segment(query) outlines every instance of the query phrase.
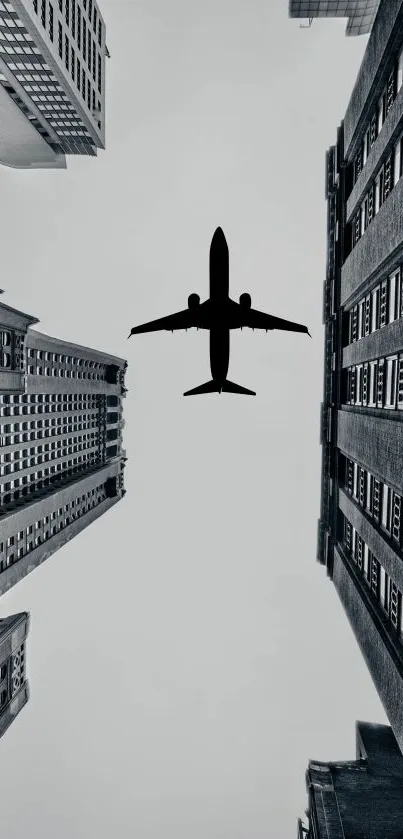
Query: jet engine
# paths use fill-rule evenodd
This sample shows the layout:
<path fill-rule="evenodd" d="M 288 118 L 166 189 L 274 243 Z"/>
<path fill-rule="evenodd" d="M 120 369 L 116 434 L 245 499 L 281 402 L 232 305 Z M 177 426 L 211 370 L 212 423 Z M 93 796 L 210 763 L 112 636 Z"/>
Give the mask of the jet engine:
<path fill-rule="evenodd" d="M 189 295 L 188 300 L 188 307 L 190 310 L 194 310 L 199 306 L 200 302 L 200 297 L 197 293 L 193 293 Z"/>
<path fill-rule="evenodd" d="M 240 295 L 239 302 L 242 308 L 247 309 L 251 308 L 251 295 L 248 293 L 244 293 Z"/>

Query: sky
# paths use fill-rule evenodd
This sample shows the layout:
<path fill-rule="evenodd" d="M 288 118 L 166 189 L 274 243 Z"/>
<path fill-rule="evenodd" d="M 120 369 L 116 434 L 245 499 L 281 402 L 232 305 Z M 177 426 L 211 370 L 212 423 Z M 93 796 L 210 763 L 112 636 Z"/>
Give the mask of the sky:
<path fill-rule="evenodd" d="M 101 0 L 111 58 L 107 63 L 107 147 L 95 159 L 69 157 L 67 172 L 0 170 L 1 270 L 2 302 L 40 318 L 39 331 L 127 358 L 124 443 L 126 449 L 125 498 L 1 598 L 1 614 L 32 613 L 26 660 L 32 698 L 0 742 L 2 832 L 9 838 L 74 839 L 130 839 L 289 839 L 307 805 L 305 774 L 309 759 L 344 760 L 355 758 L 355 720 L 387 721 L 334 587 L 316 560 L 321 458 L 319 426 L 323 381 L 322 299 L 326 253 L 325 150 L 335 142 L 368 38 L 345 38 L 345 20 L 317 20 L 309 30 L 288 18 L 287 0 L 146 0 Z M 220 224 L 230 247 L 230 296 L 250 292 L 254 308 L 308 325 L 313 341 L 301 334 L 232 332 L 229 379 L 257 391 L 256 398 L 214 394 L 185 399 L 182 392 L 210 379 L 207 333 L 194 331 L 127 337 L 132 326 L 185 308 L 191 291 L 207 298 L 210 237 Z"/>

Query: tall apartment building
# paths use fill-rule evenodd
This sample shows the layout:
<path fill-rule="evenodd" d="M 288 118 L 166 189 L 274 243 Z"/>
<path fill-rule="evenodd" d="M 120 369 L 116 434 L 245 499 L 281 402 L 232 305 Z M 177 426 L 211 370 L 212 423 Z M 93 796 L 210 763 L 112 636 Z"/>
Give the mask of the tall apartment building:
<path fill-rule="evenodd" d="M 124 496 L 123 473 L 126 458 L 122 446 L 124 379 L 127 362 L 120 358 L 53 338 L 31 328 L 37 319 L 0 303 L 0 595 L 7 590 Z"/>
<path fill-rule="evenodd" d="M 348 21 L 346 31 L 346 36 L 354 36 L 370 33 L 378 10 L 380 0 L 289 0 L 289 16 L 297 18 L 308 18 L 312 20 L 319 17 L 347 17 Z"/>
<path fill-rule="evenodd" d="M 311 760 L 305 777 L 309 799 L 308 815 L 309 825 L 305 827 L 302 821 L 298 820 L 298 839 L 365 839 L 401 839 L 403 832 L 403 758 L 390 726 L 358 722 L 356 726 L 356 760 L 352 761 L 325 763 Z"/>
<path fill-rule="evenodd" d="M 29 613 L 21 613 L 0 619 L 0 737 L 2 736 L 29 699 L 29 684 L 26 678 L 25 652 L 25 646 L 29 628 Z"/>
<path fill-rule="evenodd" d="M 0 119 L 1 123 L 0 144 L 0 163 L 19 168 L 66 168 L 65 154 L 96 155 L 99 148 L 105 149 L 105 57 L 108 53 L 105 41 L 105 25 L 96 0 L 0 0 Z"/>
<path fill-rule="evenodd" d="M 343 122 L 338 132 L 336 144 L 327 154 L 328 243 L 327 272 L 324 288 L 325 357 L 321 432 L 322 454 L 322 492 L 318 539 L 318 558 L 334 582 L 399 744 L 403 752 L 403 506 L 403 182 L 403 0 L 382 0 Z"/>

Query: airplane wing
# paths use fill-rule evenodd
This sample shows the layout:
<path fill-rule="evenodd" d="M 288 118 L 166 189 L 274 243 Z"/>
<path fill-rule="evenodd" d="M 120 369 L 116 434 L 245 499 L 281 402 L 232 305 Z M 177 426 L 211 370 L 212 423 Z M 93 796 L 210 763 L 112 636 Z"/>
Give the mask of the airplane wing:
<path fill-rule="evenodd" d="M 133 328 L 132 329 L 129 337 L 134 334 L 163 330 L 172 331 L 180 329 L 186 329 L 200 325 L 198 324 L 197 312 L 187 309 L 177 313 L 151 321 Z"/>
<path fill-rule="evenodd" d="M 306 333 L 310 335 L 307 327 L 301 324 L 293 322 L 267 314 L 251 308 L 245 311 L 245 312 L 241 317 L 241 324 L 239 325 L 255 329 L 261 329 L 268 330 L 279 329 Z"/>

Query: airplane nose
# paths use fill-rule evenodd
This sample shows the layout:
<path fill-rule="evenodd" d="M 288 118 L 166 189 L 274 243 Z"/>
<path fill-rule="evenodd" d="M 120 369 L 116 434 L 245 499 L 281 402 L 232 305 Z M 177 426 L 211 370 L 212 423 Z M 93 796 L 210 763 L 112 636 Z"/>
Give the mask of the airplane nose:
<path fill-rule="evenodd" d="M 217 227 L 214 233 L 214 234 L 213 238 L 216 239 L 221 238 L 225 238 L 224 233 L 221 227 Z"/>

